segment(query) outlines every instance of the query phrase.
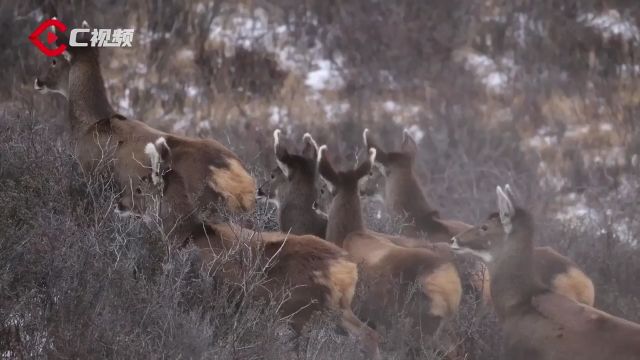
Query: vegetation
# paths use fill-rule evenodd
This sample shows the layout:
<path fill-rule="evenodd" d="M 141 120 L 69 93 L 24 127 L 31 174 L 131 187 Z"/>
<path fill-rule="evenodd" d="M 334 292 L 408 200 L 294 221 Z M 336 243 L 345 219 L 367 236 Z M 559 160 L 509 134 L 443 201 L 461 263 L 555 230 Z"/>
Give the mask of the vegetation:
<path fill-rule="evenodd" d="M 276 127 L 284 128 L 292 140 L 308 131 L 350 163 L 362 147 L 361 132 L 367 126 L 385 146 L 398 145 L 404 127 L 419 135 L 419 174 L 428 195 L 447 217 L 477 223 L 496 209 L 494 186 L 511 182 L 538 223 L 536 244 L 549 245 L 573 259 L 595 282 L 597 308 L 636 322 L 640 321 L 640 250 L 639 165 L 640 144 L 638 71 L 639 35 L 601 31 L 594 19 L 599 14 L 612 14 L 640 28 L 640 5 L 635 1 L 547 0 L 470 2 L 462 0 L 434 1 L 286 1 L 224 2 L 143 1 L 132 4 L 99 0 L 55 3 L 61 19 L 71 27 L 86 18 L 93 27 L 136 27 L 135 49 L 103 49 L 102 66 L 113 105 L 123 113 L 163 129 L 217 139 L 239 154 L 261 184 L 274 166 L 271 132 Z M 275 310 L 286 289 L 267 304 L 255 300 L 247 290 L 264 279 L 248 261 L 245 287 L 227 283 L 200 266 L 197 252 L 177 247 L 148 222 L 114 215 L 116 189 L 108 176 L 81 173 L 65 126 L 66 103 L 60 95 L 37 95 L 31 88 L 45 57 L 25 40 L 47 11 L 37 0 L 0 3 L 0 65 L 0 200 L 0 358 L 94 358 L 361 359 L 355 340 L 338 334 L 330 318 L 320 317 L 311 323 L 302 338 L 296 339 Z M 411 329 L 400 321 L 384 331 L 383 356 L 392 359 L 466 356 L 470 359 L 499 359 L 501 331 L 493 314 L 467 295 L 457 316 L 428 344 L 407 344 Z M 364 204 L 370 229 L 397 232 L 397 219 L 389 218 L 382 205 L 372 200 Z M 259 228 L 277 228 L 273 209 L 262 203 L 249 221 Z M 324 67 L 341 84 L 317 89 L 309 84 L 310 74 Z M 229 20 L 245 16 L 255 21 L 247 36 Z M 219 23 L 223 34 L 241 34 L 231 40 L 210 35 Z M 367 287 L 364 278 L 356 297 L 355 310 Z M 285 35 L 267 40 L 279 26 Z M 266 16 L 266 31 L 259 32 Z"/>

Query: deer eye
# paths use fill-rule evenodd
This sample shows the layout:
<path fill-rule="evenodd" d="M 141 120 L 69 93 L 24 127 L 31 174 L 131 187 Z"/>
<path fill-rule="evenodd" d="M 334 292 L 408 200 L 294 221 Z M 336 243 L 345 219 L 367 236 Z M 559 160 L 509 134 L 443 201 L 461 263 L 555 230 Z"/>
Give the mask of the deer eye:
<path fill-rule="evenodd" d="M 325 190 L 324 189 L 320 189 L 320 192 L 323 196 L 325 192 Z"/>
<path fill-rule="evenodd" d="M 481 227 L 481 231 L 486 232 L 488 230 L 488 226 L 486 225 L 482 225 Z"/>
<path fill-rule="evenodd" d="M 276 178 L 275 174 L 271 174 L 271 179 L 274 180 Z"/>
<path fill-rule="evenodd" d="M 135 190 L 136 194 L 142 194 L 142 191 L 140 187 L 137 187 Z"/>
<path fill-rule="evenodd" d="M 52 65 L 55 66 L 56 66 L 57 62 L 56 59 L 53 59 L 52 61 Z"/>

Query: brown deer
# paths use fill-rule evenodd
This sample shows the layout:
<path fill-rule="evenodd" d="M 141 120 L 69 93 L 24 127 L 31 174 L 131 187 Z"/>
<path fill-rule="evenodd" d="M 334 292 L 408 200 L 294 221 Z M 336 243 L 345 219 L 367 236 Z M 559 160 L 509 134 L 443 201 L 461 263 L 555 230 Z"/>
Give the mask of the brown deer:
<path fill-rule="evenodd" d="M 384 168 L 385 180 L 385 200 L 390 207 L 404 212 L 409 215 L 409 222 L 415 225 L 409 233 L 416 229 L 425 233 L 428 241 L 440 242 L 449 235 L 449 239 L 457 234 L 470 229 L 470 225 L 457 221 L 439 219 L 439 212 L 429 205 L 417 178 L 413 170 L 417 151 L 417 144 L 405 129 L 403 136 L 403 141 L 401 150 L 397 152 L 384 152 L 371 138 L 367 129 L 363 135 L 365 143 L 368 147 L 374 148 L 384 155 L 375 157 Z M 542 282 L 558 293 L 590 306 L 594 305 L 595 293 L 593 284 L 589 277 L 585 275 L 573 261 L 548 247 L 536 247 L 534 250 L 535 268 Z M 404 242 L 402 246 L 424 246 L 418 242 Z M 488 281 L 489 276 L 481 276 Z"/>
<path fill-rule="evenodd" d="M 281 231 L 299 235 L 309 234 L 324 238 L 327 224 L 327 219 L 326 215 L 314 209 L 314 204 L 318 198 L 317 154 L 318 148 L 314 139 L 307 132 L 303 137 L 304 148 L 300 154 L 294 154 L 289 151 L 282 140 L 280 130 L 274 130 L 274 149 L 277 165 L 270 175 L 270 180 L 258 190 L 258 196 L 267 196 L 278 205 L 278 215 Z"/>
<path fill-rule="evenodd" d="M 224 251 L 237 250 L 241 247 L 250 249 L 251 253 L 261 255 L 259 261 L 265 267 L 259 270 L 265 274 L 264 283 L 255 291 L 268 298 L 270 294 L 277 294 L 283 287 L 290 292 L 279 310 L 281 316 L 291 317 L 292 328 L 299 333 L 312 314 L 320 310 L 337 311 L 340 327 L 362 342 L 363 349 L 370 358 L 378 358 L 378 334 L 361 322 L 352 312 L 351 305 L 358 277 L 356 265 L 348 259 L 346 252 L 335 245 L 312 235 L 301 236 L 276 232 L 257 232 L 227 223 L 214 224 L 206 221 L 201 223 L 185 222 L 176 232 L 185 236 L 177 239 L 185 246 L 191 243 L 201 251 L 205 265 L 219 267 L 223 270 L 217 273 L 225 280 L 235 283 L 241 283 L 245 262 L 236 256 L 220 256 Z M 128 188 L 137 190 L 128 194 L 140 208 L 137 212 L 143 211 L 159 203 L 159 208 L 152 209 L 162 213 L 174 212 L 176 207 L 189 206 L 190 202 L 185 196 L 182 180 L 172 169 L 174 152 L 170 142 L 162 138 L 154 143 L 148 143 L 145 147 L 147 157 L 143 167 L 147 173 L 139 173 Z M 166 205 L 164 199 L 170 199 Z"/>
<path fill-rule="evenodd" d="M 514 205 L 514 199 L 510 191 L 497 187 L 498 212 L 491 215 L 486 222 L 454 237 L 450 246 L 456 251 L 471 253 L 482 258 L 487 262 L 491 276 L 491 290 L 494 307 L 503 327 L 505 359 L 533 359 L 566 360 L 575 359 L 594 360 L 610 359 L 623 360 L 640 359 L 640 325 L 611 315 L 575 301 L 557 293 L 540 282 L 536 273 L 533 246 L 534 223 L 531 215 L 525 210 Z"/>
<path fill-rule="evenodd" d="M 36 78 L 35 87 L 40 92 L 51 91 L 61 93 L 67 97 L 69 108 L 69 120 L 76 153 L 82 167 L 86 172 L 91 172 L 101 164 L 106 163 L 127 196 L 122 196 L 117 207 L 123 212 L 138 210 L 134 203 L 132 196 L 140 190 L 131 186 L 141 174 L 148 173 L 141 161 L 147 158 L 144 147 L 149 143 L 164 143 L 171 149 L 172 159 L 170 168 L 173 178 L 180 180 L 183 193 L 178 196 L 185 201 L 178 208 L 182 210 L 174 218 L 195 218 L 201 207 L 213 200 L 216 205 L 235 212 L 251 210 L 255 205 L 255 182 L 236 155 L 217 141 L 210 139 L 197 139 L 165 133 L 136 120 L 128 119 L 116 113 L 109 102 L 100 67 L 98 49 L 91 47 L 69 47 L 65 55 L 51 59 L 44 76 Z M 59 45 L 69 42 L 64 34 L 58 34 Z"/>
<path fill-rule="evenodd" d="M 326 154 L 327 148 L 324 144 L 318 151 L 319 174 L 334 187 L 335 195 L 330 205 L 326 239 L 346 249 L 355 261 L 362 264 L 364 272 L 373 280 L 373 284 L 363 306 L 361 318 L 380 324 L 388 324 L 390 319 L 384 317 L 383 309 L 396 307 L 397 298 L 393 295 L 399 290 L 402 295 L 412 286 L 417 285 L 419 296 L 411 297 L 409 303 L 410 321 L 420 324 L 420 336 L 431 336 L 443 321 L 456 312 L 460 302 L 462 289 L 458 273 L 450 258 L 441 254 L 437 251 L 424 248 L 407 248 L 395 245 L 386 235 L 367 230 L 363 220 L 359 195 L 359 181 L 368 174 L 375 161 L 376 149 L 370 149 L 368 158 L 353 170 L 343 171 L 335 171 Z"/>
<path fill-rule="evenodd" d="M 470 228 L 468 224 L 455 220 L 446 220 L 441 218 L 439 211 L 430 205 L 424 192 L 416 176 L 414 169 L 418 146 L 406 129 L 403 133 L 403 139 L 400 151 L 386 152 L 373 140 L 368 129 L 364 129 L 363 137 L 365 148 L 375 148 L 377 152 L 376 160 L 381 166 L 380 172 L 384 175 L 385 180 L 384 189 L 385 204 L 395 215 L 406 218 L 407 223 L 402 226 L 401 234 L 413 238 L 425 237 L 429 242 L 448 242 L 455 235 Z M 416 247 L 421 245 L 417 242 Z"/>
<path fill-rule="evenodd" d="M 279 306 L 279 315 L 289 318 L 294 331 L 300 333 L 313 314 L 319 311 L 328 310 L 338 314 L 338 325 L 350 335 L 358 339 L 369 358 L 380 358 L 378 347 L 379 335 L 373 330 L 359 320 L 352 311 L 351 304 L 358 278 L 357 265 L 349 260 L 346 252 L 335 245 L 311 235 L 300 236 L 275 232 L 256 232 L 228 224 L 198 226 L 193 229 L 190 241 L 201 251 L 204 265 L 212 268 L 219 267 L 224 280 L 237 284 L 243 283 L 243 268 L 247 265 L 236 256 L 221 256 L 224 252 L 237 251 L 241 248 L 251 249 L 251 254 L 258 254 L 260 270 L 264 275 L 264 280 L 256 289 L 257 295 L 268 299 L 283 290 L 288 291 L 285 301 Z"/>

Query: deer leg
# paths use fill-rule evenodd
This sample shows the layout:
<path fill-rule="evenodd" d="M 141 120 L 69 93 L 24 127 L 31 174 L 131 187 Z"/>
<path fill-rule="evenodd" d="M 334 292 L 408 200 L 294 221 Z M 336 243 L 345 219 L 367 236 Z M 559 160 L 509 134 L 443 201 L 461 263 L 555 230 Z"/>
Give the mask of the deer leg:
<path fill-rule="evenodd" d="M 378 333 L 359 320 L 352 311 L 351 309 L 343 309 L 341 312 L 340 325 L 348 334 L 359 340 L 363 350 L 369 359 L 381 359 L 379 348 L 380 337 Z"/>

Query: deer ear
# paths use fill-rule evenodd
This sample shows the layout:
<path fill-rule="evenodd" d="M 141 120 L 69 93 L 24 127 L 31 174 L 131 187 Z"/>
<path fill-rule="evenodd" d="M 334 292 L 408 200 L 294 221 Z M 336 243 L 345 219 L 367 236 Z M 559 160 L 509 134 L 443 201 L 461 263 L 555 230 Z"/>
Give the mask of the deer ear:
<path fill-rule="evenodd" d="M 273 134 L 274 140 L 274 150 L 276 161 L 278 166 L 286 177 L 288 177 L 290 173 L 290 169 L 286 162 L 290 156 L 285 146 L 281 141 L 281 133 L 280 129 L 276 129 Z"/>
<path fill-rule="evenodd" d="M 150 158 L 151 168 L 152 173 L 151 176 L 153 184 L 156 185 L 160 184 L 163 180 L 164 172 L 170 169 L 171 159 L 171 151 L 164 137 L 160 137 L 153 143 L 147 143 L 144 150 L 145 154 Z"/>
<path fill-rule="evenodd" d="M 506 184 L 504 188 L 504 190 L 506 194 L 509 198 L 512 204 L 516 204 L 516 200 L 517 198 L 514 191 L 512 189 L 509 184 Z"/>
<path fill-rule="evenodd" d="M 409 154 L 409 155 L 414 156 L 417 152 L 418 149 L 417 144 L 406 128 L 403 132 L 402 151 Z"/>
<path fill-rule="evenodd" d="M 331 163 L 327 157 L 325 153 L 327 149 L 327 145 L 322 145 L 318 151 L 318 168 L 320 176 L 326 180 L 330 184 L 334 186 L 338 180 L 338 176 L 333 167 Z"/>
<path fill-rule="evenodd" d="M 311 159 L 316 160 L 318 155 L 318 146 L 316 142 L 309 133 L 305 133 L 303 136 L 304 147 L 302 153 L 303 156 L 309 158 L 307 159 Z"/>
<path fill-rule="evenodd" d="M 387 153 L 381 149 L 372 137 L 371 137 L 369 129 L 365 129 L 363 133 L 363 139 L 365 147 L 368 150 L 372 148 L 376 149 L 376 156 L 375 158 L 380 164 L 385 165 L 387 164 Z"/>
<path fill-rule="evenodd" d="M 515 211 L 514 205 L 509 197 L 503 190 L 500 186 L 497 186 L 496 190 L 498 206 L 500 219 L 506 233 L 510 233 L 512 228 L 512 219 L 514 215 Z"/>

